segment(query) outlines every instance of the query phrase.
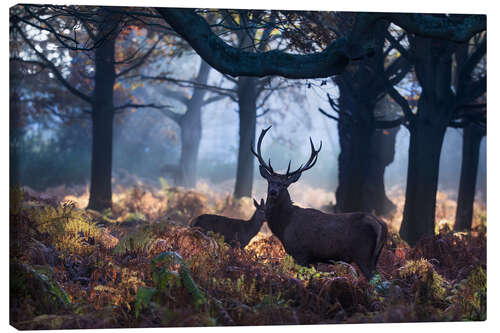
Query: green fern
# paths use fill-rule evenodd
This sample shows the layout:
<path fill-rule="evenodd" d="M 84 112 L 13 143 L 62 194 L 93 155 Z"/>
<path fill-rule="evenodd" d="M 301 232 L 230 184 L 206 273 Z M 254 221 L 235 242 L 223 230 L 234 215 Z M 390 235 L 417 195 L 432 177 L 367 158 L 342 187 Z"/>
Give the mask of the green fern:
<path fill-rule="evenodd" d="M 193 298 L 195 309 L 208 302 L 204 294 L 199 288 L 193 279 L 191 273 L 184 260 L 177 252 L 168 251 L 160 254 L 151 260 L 152 279 L 155 287 L 151 288 L 147 287 L 141 287 L 136 294 L 135 299 L 136 317 L 138 317 L 141 310 L 147 308 L 152 302 L 154 298 L 168 292 L 169 288 L 178 288 L 182 287 L 186 288 Z M 181 266 L 178 272 L 168 268 L 177 265 Z"/>
<path fill-rule="evenodd" d="M 143 287 L 142 286 L 138 288 L 138 289 L 135 296 L 135 312 L 136 318 L 138 318 L 140 313 L 142 310 L 147 308 L 150 304 L 154 295 L 155 295 L 157 291 L 155 288 Z"/>

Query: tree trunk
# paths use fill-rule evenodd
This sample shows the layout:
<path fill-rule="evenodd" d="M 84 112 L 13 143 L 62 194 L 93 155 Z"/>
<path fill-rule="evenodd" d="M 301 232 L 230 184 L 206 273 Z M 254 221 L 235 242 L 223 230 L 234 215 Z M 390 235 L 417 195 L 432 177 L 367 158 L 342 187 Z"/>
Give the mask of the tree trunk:
<path fill-rule="evenodd" d="M 470 231 L 472 224 L 474 199 L 475 195 L 480 146 L 481 141 L 484 135 L 484 130 L 473 124 L 464 127 L 463 134 L 462 161 L 461 168 L 461 172 L 459 189 L 456 214 L 456 221 L 454 227 L 454 231 Z"/>
<path fill-rule="evenodd" d="M 374 129 L 367 126 L 363 126 L 359 123 L 355 124 L 347 121 L 342 121 L 342 117 L 338 125 L 339 137 L 341 149 L 338 160 L 338 186 L 336 192 L 336 203 L 335 210 L 339 212 L 355 212 L 364 210 L 363 203 L 363 198 L 365 178 L 370 167 L 371 159 L 368 158 L 370 151 L 371 141 L 374 133 Z"/>
<path fill-rule="evenodd" d="M 413 246 L 422 236 L 429 235 L 433 235 L 434 229 L 436 198 L 438 184 L 439 164 L 442 145 L 446 128 L 446 124 L 437 124 L 426 121 L 422 119 L 417 119 L 411 130 L 409 150 L 409 158 L 405 202 L 403 218 L 400 230 L 401 237 Z"/>
<path fill-rule="evenodd" d="M 378 215 L 387 216 L 391 214 L 396 210 L 396 205 L 386 196 L 384 178 L 385 168 L 394 160 L 395 148 L 395 139 L 399 130 L 399 126 L 395 128 L 379 130 L 374 131 L 371 142 L 369 156 L 369 167 L 366 171 L 363 193 L 363 203 L 362 210 L 368 212 L 373 212 Z"/>
<path fill-rule="evenodd" d="M 434 234 L 435 212 L 440 157 L 445 131 L 453 116 L 454 95 L 451 90 L 451 84 L 452 54 L 456 46 L 452 42 L 419 37 L 411 37 L 410 47 L 415 59 L 415 71 L 422 90 L 418 103 L 418 110 L 410 124 L 410 141 L 406 193 L 402 224 L 400 230 L 400 236 L 412 246 L 423 236 Z"/>
<path fill-rule="evenodd" d="M 175 184 L 178 186 L 182 186 L 188 188 L 193 188 L 196 186 L 197 178 L 197 165 L 200 141 L 201 141 L 201 133 L 202 129 L 201 124 L 201 103 L 195 103 L 191 100 L 188 104 L 188 110 L 182 118 L 180 122 L 181 130 L 181 155 L 179 165 L 178 174 L 176 175 Z"/>
<path fill-rule="evenodd" d="M 20 162 L 21 160 L 20 156 L 21 150 L 20 142 L 22 141 L 22 133 L 20 107 L 19 108 L 20 99 L 19 94 L 16 89 L 11 89 L 10 99 L 9 118 L 10 123 L 9 132 L 10 136 L 9 147 L 9 174 L 10 186 L 21 186 Z"/>
<path fill-rule="evenodd" d="M 395 136 L 398 129 L 384 130 L 376 130 L 374 116 L 377 96 L 380 88 L 376 85 L 368 87 L 364 85 L 368 73 L 364 69 L 360 69 L 356 76 L 341 75 L 335 79 L 340 91 L 339 106 L 339 118 L 338 129 L 341 151 L 338 158 L 338 186 L 336 192 L 336 201 L 335 212 L 355 212 L 362 211 L 384 215 L 391 213 L 395 209 L 395 205 L 388 199 L 385 193 L 384 178 L 385 167 L 392 162 L 394 155 Z M 365 93 L 360 95 L 360 90 Z"/>
<path fill-rule="evenodd" d="M 178 171 L 175 178 L 175 184 L 179 186 L 183 186 L 187 188 L 195 188 L 197 180 L 197 164 L 202 131 L 201 112 L 203 105 L 203 101 L 207 91 L 206 89 L 195 87 L 193 93 L 186 105 L 187 109 L 179 124 L 181 128 L 181 154 Z M 201 84 L 207 83 L 210 70 L 210 66 L 206 62 L 202 60 L 198 74 L 194 82 Z"/>
<path fill-rule="evenodd" d="M 92 106 L 92 149 L 90 195 L 88 208 L 100 211 L 112 207 L 111 175 L 112 165 L 112 147 L 114 110 L 113 99 L 113 90 L 116 75 L 114 65 L 115 39 L 109 35 L 95 51 L 95 82 Z"/>
<path fill-rule="evenodd" d="M 256 127 L 256 91 L 257 79 L 250 77 L 240 77 L 238 81 L 239 122 L 239 145 L 235 188 L 234 197 L 238 198 L 251 196 L 252 192 L 254 169 L 254 158 L 251 152 L 250 148 L 254 143 Z"/>

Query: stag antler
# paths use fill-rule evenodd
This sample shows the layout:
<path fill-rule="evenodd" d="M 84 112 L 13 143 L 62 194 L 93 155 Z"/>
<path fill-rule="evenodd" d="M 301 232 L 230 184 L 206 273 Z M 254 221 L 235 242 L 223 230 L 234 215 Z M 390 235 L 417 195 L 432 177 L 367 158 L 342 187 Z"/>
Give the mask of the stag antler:
<path fill-rule="evenodd" d="M 320 145 L 318 149 L 316 151 L 313 143 L 311 138 L 310 136 L 311 151 L 311 155 L 309 159 L 306 163 L 305 165 L 301 165 L 298 169 L 290 173 L 289 171 L 290 169 L 291 159 L 288 166 L 286 175 L 287 177 L 291 177 L 296 174 L 307 170 L 313 167 L 317 161 L 318 155 L 322 147 L 322 141 L 320 141 Z"/>
<path fill-rule="evenodd" d="M 253 154 L 257 157 L 260 164 L 263 167 L 270 173 L 274 173 L 274 171 L 271 165 L 270 159 L 269 158 L 269 163 L 268 165 L 262 157 L 261 150 L 261 144 L 264 137 L 266 133 L 272 126 L 272 125 L 265 129 L 262 130 L 258 140 L 257 149 L 258 154 L 254 151 L 253 144 L 251 144 L 251 150 Z"/>
<path fill-rule="evenodd" d="M 291 160 L 290 159 L 286 173 L 287 178 L 291 177 L 297 174 L 307 170 L 313 167 L 317 161 L 318 155 L 322 147 L 322 141 L 320 141 L 320 145 L 318 150 L 316 150 L 310 136 L 311 151 L 311 155 L 309 159 L 306 163 L 302 165 L 296 170 L 290 173 Z M 261 144 L 266 133 L 272 126 L 270 126 L 267 128 L 262 130 L 258 140 L 257 147 L 257 153 L 253 150 L 253 145 L 251 145 L 251 150 L 253 154 L 257 157 L 260 164 L 263 167 L 270 173 L 273 174 L 274 172 L 273 167 L 272 169 L 270 158 L 268 163 L 262 158 L 261 149 Z"/>

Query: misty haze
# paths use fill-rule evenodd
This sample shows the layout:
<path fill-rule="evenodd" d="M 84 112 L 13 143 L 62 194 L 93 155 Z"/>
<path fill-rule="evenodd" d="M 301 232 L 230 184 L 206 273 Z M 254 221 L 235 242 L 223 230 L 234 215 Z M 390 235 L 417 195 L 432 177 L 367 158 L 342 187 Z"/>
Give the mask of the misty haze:
<path fill-rule="evenodd" d="M 19 329 L 37 329 L 396 322 L 486 320 L 486 15 L 461 15 L 217 9 L 193 9 L 42 5 L 17 5 L 10 8 L 10 323 Z"/>

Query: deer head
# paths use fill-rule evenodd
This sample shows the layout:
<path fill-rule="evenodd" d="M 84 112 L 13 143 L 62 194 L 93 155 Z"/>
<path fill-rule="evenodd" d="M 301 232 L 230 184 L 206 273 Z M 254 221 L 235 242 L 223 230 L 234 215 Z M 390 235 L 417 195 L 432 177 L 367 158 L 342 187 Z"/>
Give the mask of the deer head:
<path fill-rule="evenodd" d="M 264 199 L 261 199 L 260 205 L 254 198 L 253 200 L 254 205 L 256 209 L 256 210 L 253 216 L 253 218 L 255 218 L 259 220 L 259 221 L 263 221 L 265 220 L 266 208 L 265 204 Z"/>
<path fill-rule="evenodd" d="M 300 177 L 303 171 L 305 171 L 313 167 L 317 160 L 319 151 L 321 150 L 322 145 L 321 141 L 318 151 L 315 148 L 311 138 L 310 139 L 311 149 L 312 151 L 309 160 L 304 164 L 300 166 L 297 170 L 290 172 L 291 161 L 289 162 L 286 174 L 278 174 L 272 169 L 270 158 L 268 163 L 262 158 L 261 149 L 261 144 L 266 133 L 271 127 L 270 125 L 267 129 L 263 129 L 258 140 L 257 149 L 257 154 L 251 145 L 251 151 L 257 158 L 259 162 L 259 169 L 261 176 L 268 181 L 267 205 L 272 205 L 272 201 L 278 198 L 283 191 L 287 189 L 289 185 L 297 181 Z"/>

